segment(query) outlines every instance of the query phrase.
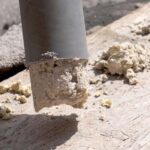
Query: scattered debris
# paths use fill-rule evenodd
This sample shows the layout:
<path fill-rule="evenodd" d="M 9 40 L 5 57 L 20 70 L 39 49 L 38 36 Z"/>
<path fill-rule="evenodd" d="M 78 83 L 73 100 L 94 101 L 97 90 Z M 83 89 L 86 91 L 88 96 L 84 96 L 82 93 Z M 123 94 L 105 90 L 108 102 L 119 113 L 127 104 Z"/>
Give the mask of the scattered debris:
<path fill-rule="evenodd" d="M 10 108 L 2 104 L 0 104 L 0 118 L 3 120 L 7 120 L 11 119 L 12 116 L 11 113 L 12 112 Z"/>
<path fill-rule="evenodd" d="M 116 75 L 123 75 L 128 79 L 130 84 L 136 84 L 137 82 L 136 76 L 135 73 L 144 70 L 142 69 L 146 68 L 147 62 L 147 58 L 148 54 L 145 48 L 141 45 L 136 45 L 129 43 L 124 43 L 122 44 L 115 44 L 108 49 L 107 51 L 103 52 L 102 56 L 98 56 L 99 58 L 99 59 L 95 61 L 95 63 L 94 68 L 100 70 L 108 70 L 106 71 L 112 75 L 118 74 Z M 104 75 L 103 77 L 104 81 L 107 80 L 108 77 Z M 134 77 L 131 77 L 131 73 L 133 73 L 134 73 Z M 132 69 L 132 72 L 129 70 L 127 69 Z"/>
<path fill-rule="evenodd" d="M 101 106 L 108 108 L 111 108 L 112 104 L 112 101 L 107 99 L 105 99 L 101 101 Z"/>
<path fill-rule="evenodd" d="M 27 97 L 31 96 L 31 88 L 30 87 L 22 86 L 20 81 L 16 81 L 18 82 L 15 82 L 10 85 L 0 85 L 0 94 L 3 94 L 9 92 L 14 94 L 25 95 L 23 96 Z"/>

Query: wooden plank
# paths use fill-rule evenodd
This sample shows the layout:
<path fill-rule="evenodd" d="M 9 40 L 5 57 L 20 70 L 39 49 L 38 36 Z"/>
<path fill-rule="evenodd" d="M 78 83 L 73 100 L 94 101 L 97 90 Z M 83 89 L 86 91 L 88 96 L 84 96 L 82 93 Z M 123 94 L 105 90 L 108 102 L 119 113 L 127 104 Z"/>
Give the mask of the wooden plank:
<path fill-rule="evenodd" d="M 139 150 L 150 150 L 150 117 L 149 113 L 150 101 L 149 99 L 150 95 L 150 79 L 149 81 L 150 72 L 144 72 L 137 75 L 141 82 L 136 86 L 130 86 L 126 84 L 121 80 L 110 80 L 103 85 L 103 90 L 106 90 L 108 94 L 96 99 L 92 96 L 94 91 L 91 91 L 91 95 L 85 105 L 85 109 L 73 109 L 72 107 L 63 105 L 56 107 L 45 109 L 38 113 L 35 113 L 33 106 L 33 101 L 32 97 L 29 98 L 27 103 L 23 105 L 19 104 L 13 100 L 14 95 L 8 93 L 4 95 L 0 95 L 0 101 L 6 101 L 8 98 L 10 101 L 9 105 L 13 107 L 15 117 L 9 121 L 4 121 L 0 120 L 0 149 L 31 150 L 47 150 L 51 149 L 64 150 L 72 150 L 76 149 L 83 150 Z M 132 32 L 127 31 L 131 28 L 128 28 L 136 19 L 141 17 L 143 18 L 150 18 L 148 11 L 150 8 L 150 4 L 141 9 L 104 28 L 102 29 L 98 29 L 88 36 L 88 42 L 90 53 L 92 54 L 98 51 L 103 51 L 107 47 L 114 42 L 125 42 L 123 41 L 139 42 L 143 43 L 145 40 L 145 45 L 149 45 L 146 40 L 138 36 L 133 40 Z M 8 84 L 21 78 L 22 84 L 30 84 L 29 75 L 28 71 L 24 71 L 3 82 L 3 84 Z M 113 105 L 111 109 L 105 109 L 100 106 L 100 99 L 104 99 L 108 98 L 112 100 Z M 104 117 L 104 121 L 100 121 L 102 117 Z"/>

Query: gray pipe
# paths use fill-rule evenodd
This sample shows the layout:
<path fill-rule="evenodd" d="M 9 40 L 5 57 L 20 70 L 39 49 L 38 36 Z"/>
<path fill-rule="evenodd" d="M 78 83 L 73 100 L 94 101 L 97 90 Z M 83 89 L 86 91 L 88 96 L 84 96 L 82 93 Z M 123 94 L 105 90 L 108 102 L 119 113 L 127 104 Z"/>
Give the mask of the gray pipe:
<path fill-rule="evenodd" d="M 20 6 L 21 14 L 23 29 L 24 41 L 26 53 L 26 58 L 27 62 L 32 62 L 41 59 L 41 55 L 49 51 L 56 53 L 58 57 L 63 58 L 83 58 L 87 59 L 88 57 L 85 28 L 83 12 L 82 4 L 81 0 L 20 0 Z"/>

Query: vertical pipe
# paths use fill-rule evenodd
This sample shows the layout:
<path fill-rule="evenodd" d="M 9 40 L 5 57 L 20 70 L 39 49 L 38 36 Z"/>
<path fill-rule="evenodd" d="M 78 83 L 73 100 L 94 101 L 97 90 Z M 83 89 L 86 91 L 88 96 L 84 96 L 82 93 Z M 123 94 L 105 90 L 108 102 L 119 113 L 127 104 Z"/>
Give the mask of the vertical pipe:
<path fill-rule="evenodd" d="M 86 38 L 84 19 L 83 12 L 82 4 L 81 0 L 20 0 L 20 6 L 22 22 L 23 30 L 24 41 L 26 54 L 26 58 L 27 62 L 38 61 L 43 53 L 50 51 L 56 53 L 58 57 L 63 58 L 80 58 L 87 59 L 88 55 L 87 49 Z"/>

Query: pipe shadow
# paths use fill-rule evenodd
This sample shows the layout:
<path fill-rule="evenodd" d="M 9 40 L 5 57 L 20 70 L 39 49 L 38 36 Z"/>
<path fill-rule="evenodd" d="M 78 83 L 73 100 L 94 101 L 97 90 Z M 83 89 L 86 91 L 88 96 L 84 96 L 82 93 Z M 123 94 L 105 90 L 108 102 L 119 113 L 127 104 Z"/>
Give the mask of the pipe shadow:
<path fill-rule="evenodd" d="M 61 145 L 68 141 L 76 132 L 77 130 L 78 121 L 76 120 L 77 116 L 77 115 L 73 114 L 69 116 L 48 116 L 43 114 L 37 115 L 20 115 L 16 116 L 12 119 L 9 121 L 0 121 L 0 149 L 3 150 L 51 150 L 56 149 L 56 147 Z"/>

